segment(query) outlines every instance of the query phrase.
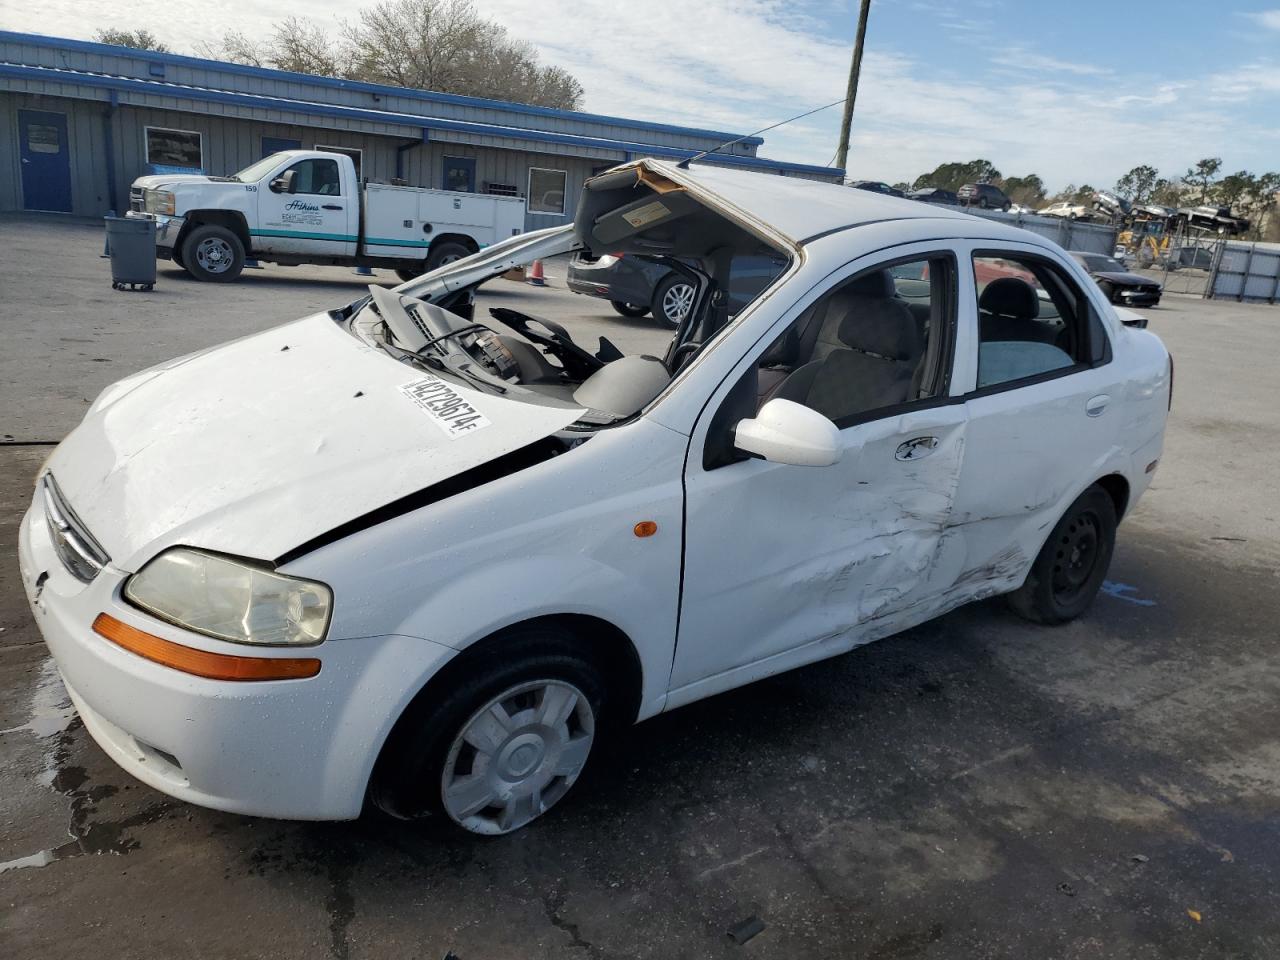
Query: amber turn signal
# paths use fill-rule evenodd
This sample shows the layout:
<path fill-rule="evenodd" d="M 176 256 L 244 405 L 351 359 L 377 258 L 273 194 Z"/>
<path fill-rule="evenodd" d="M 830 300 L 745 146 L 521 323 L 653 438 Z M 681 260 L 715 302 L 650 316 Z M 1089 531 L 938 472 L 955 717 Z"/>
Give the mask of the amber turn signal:
<path fill-rule="evenodd" d="M 635 536 L 639 538 L 646 538 L 656 534 L 658 527 L 655 521 L 642 521 L 635 524 L 633 531 Z"/>
<path fill-rule="evenodd" d="M 131 653 L 182 672 L 211 679 L 233 681 L 256 681 L 310 678 L 319 673 L 322 661 L 312 658 L 282 658 L 248 657 L 214 653 L 185 646 L 144 632 L 105 613 L 99 613 L 92 626 L 95 632 Z"/>

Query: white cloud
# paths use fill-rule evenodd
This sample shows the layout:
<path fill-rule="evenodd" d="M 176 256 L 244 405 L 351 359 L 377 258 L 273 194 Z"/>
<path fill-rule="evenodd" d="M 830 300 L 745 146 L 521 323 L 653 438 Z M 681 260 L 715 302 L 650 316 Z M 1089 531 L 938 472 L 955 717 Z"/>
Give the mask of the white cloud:
<path fill-rule="evenodd" d="M 1229 154 L 1234 133 L 1240 148 L 1261 154 L 1262 140 L 1242 118 L 1231 118 L 1232 103 L 1275 92 L 1280 72 L 1262 61 L 1208 77 L 1163 75 L 1044 55 L 1027 45 L 991 45 L 990 5 L 962 14 L 933 0 L 914 0 L 914 9 L 933 7 L 933 22 L 954 28 L 950 42 L 964 44 L 955 69 L 912 57 L 909 37 L 896 50 L 872 17 L 856 110 L 849 168 L 853 176 L 894 181 L 912 178 L 944 161 L 987 157 L 1007 174 L 1039 173 L 1052 187 L 1085 180 L 1104 185 L 1137 163 L 1153 163 L 1167 173 L 1182 170 L 1196 156 Z M 843 96 L 849 60 L 848 40 L 834 36 L 789 0 L 648 0 L 644 3 L 583 4 L 578 0 L 477 0 L 478 8 L 580 78 L 587 92 L 585 109 L 594 112 L 747 133 Z M 287 0 L 231 10 L 190 0 L 45 0 L 38 9 L 5 7 L 5 25 L 38 32 L 56 23 L 85 37 L 98 27 L 146 25 L 170 44 L 186 50 L 231 28 L 266 33 L 273 21 L 293 14 L 331 23 L 351 18 L 366 0 Z M 840 111 L 838 107 L 765 134 L 764 154 L 781 159 L 827 164 L 834 155 Z M 1244 155 L 1231 163 L 1265 165 Z"/>
<path fill-rule="evenodd" d="M 1280 31 L 1280 8 L 1248 13 L 1244 15 L 1248 17 L 1264 28 L 1276 31 Z"/>

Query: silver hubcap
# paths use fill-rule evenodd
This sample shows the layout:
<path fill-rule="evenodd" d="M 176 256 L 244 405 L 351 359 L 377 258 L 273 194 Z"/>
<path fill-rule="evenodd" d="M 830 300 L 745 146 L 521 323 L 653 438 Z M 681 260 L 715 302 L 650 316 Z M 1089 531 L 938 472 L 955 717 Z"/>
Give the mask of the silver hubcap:
<path fill-rule="evenodd" d="M 214 237 L 204 239 L 198 244 L 195 252 L 196 258 L 200 266 L 210 273 L 221 273 L 230 268 L 234 258 L 232 248 L 224 239 Z"/>
<path fill-rule="evenodd" d="M 692 305 L 695 293 L 693 285 L 687 284 L 675 284 L 668 289 L 664 295 L 662 305 L 664 316 L 673 323 L 678 323 L 683 320 Z"/>
<path fill-rule="evenodd" d="M 479 834 L 505 834 L 526 825 L 560 800 L 576 780 L 585 765 L 594 737 L 594 715 L 587 697 L 573 685 L 559 680 L 537 680 L 513 687 L 488 702 L 468 720 L 452 744 L 445 763 L 441 785 L 443 805 L 450 818 L 466 829 Z"/>

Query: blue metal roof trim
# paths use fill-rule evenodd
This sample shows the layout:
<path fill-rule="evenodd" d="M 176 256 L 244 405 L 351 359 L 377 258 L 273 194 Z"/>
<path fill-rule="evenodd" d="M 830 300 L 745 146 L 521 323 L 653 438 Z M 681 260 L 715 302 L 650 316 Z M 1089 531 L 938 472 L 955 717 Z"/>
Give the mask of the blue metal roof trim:
<path fill-rule="evenodd" d="M 698 151 L 634 142 L 497 125 L 310 102 L 248 93 L 224 91 L 157 80 L 98 74 L 60 68 L 0 63 L 0 76 L 74 84 L 110 90 L 122 90 L 261 108 L 275 108 L 316 116 L 340 117 L 424 129 L 439 129 L 539 142 L 591 147 L 600 149 L 683 159 L 699 155 Z M 727 154 L 713 153 L 715 162 L 768 170 L 812 173 L 828 176 L 842 176 L 845 171 L 835 168 Z"/>
<path fill-rule="evenodd" d="M 94 42 L 0 30 L 0 42 L 13 42 L 90 53 L 128 57 L 163 63 L 219 70 L 226 73 L 384 95 L 404 96 L 413 99 L 562 119 L 601 123 L 624 128 L 711 137 L 727 140 L 740 138 L 738 134 L 602 115 L 482 98 L 303 74 L 176 54 L 147 51 Z M 763 137 L 741 137 L 740 142 L 759 146 L 764 143 Z"/>

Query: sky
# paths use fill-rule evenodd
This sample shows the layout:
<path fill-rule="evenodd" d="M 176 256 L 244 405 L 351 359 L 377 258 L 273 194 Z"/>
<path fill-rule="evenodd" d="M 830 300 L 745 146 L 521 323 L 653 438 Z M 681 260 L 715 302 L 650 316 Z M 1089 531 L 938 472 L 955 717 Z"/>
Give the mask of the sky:
<path fill-rule="evenodd" d="M 1052 191 L 1072 183 L 1106 187 L 1137 164 L 1150 164 L 1172 178 L 1206 155 L 1223 157 L 1224 172 L 1280 170 L 1280 0 L 1123 2 L 1115 0 L 872 0 L 848 166 L 849 178 L 908 181 L 944 162 L 986 158 L 1006 175 L 1040 174 Z M 475 0 L 479 10 L 534 46 L 545 60 L 573 72 L 587 90 L 583 108 L 591 112 L 747 133 L 843 97 L 859 3 L 855 0 Z M 181 53 L 232 28 L 253 36 L 284 16 L 304 16 L 337 28 L 362 5 L 361 0 L 274 0 L 270 4 L 210 3 L 204 0 L 0 0 L 0 28 L 90 39 L 98 27 L 147 28 Z M 839 106 L 766 133 L 762 156 L 827 165 L 835 155 L 840 117 Z"/>

